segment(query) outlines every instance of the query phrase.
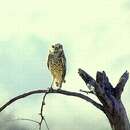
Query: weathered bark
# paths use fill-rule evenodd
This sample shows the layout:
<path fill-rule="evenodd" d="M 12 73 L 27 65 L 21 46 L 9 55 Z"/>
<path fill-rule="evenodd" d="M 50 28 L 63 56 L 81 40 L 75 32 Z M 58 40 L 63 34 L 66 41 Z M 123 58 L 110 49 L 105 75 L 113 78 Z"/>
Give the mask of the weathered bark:
<path fill-rule="evenodd" d="M 104 112 L 108 119 L 110 123 L 112 130 L 130 130 L 130 126 L 126 111 L 123 104 L 122 103 L 121 99 L 121 95 L 123 91 L 125 85 L 128 79 L 129 75 L 130 74 L 126 71 L 121 77 L 116 87 L 114 88 L 109 81 L 109 80 L 104 71 L 102 72 L 97 72 L 96 80 L 95 80 L 89 75 L 84 71 L 80 69 L 79 70 L 79 74 L 85 82 L 87 84 L 88 84 L 92 85 L 95 89 L 95 94 L 103 106 Z"/>
<path fill-rule="evenodd" d="M 120 100 L 117 104 L 117 105 L 112 114 L 106 110 L 105 113 L 109 120 L 112 130 L 130 130 L 130 126 L 129 121 L 127 116 L 126 111 L 121 101 Z"/>

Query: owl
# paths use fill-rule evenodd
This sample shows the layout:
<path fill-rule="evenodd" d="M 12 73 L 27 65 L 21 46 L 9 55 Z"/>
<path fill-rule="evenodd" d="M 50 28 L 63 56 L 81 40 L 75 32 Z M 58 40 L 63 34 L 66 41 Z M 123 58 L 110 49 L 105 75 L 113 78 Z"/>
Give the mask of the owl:
<path fill-rule="evenodd" d="M 56 86 L 60 89 L 62 86 L 63 81 L 65 83 L 66 67 L 66 59 L 64 53 L 63 46 L 61 44 L 57 43 L 57 44 L 51 46 L 51 50 L 50 48 L 49 53 L 47 63 L 48 68 L 50 71 L 53 78 L 52 84 L 51 85 L 51 89 L 54 83 L 55 83 Z"/>

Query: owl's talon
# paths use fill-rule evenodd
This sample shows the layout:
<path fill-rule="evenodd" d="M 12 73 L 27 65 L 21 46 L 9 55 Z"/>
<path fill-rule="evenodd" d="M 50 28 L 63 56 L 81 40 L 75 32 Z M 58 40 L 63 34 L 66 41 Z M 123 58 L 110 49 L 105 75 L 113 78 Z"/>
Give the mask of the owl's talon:
<path fill-rule="evenodd" d="M 60 91 L 61 89 L 62 88 L 58 88 L 57 91 Z"/>
<path fill-rule="evenodd" d="M 49 89 L 49 92 L 53 92 L 53 88 L 51 86 Z"/>

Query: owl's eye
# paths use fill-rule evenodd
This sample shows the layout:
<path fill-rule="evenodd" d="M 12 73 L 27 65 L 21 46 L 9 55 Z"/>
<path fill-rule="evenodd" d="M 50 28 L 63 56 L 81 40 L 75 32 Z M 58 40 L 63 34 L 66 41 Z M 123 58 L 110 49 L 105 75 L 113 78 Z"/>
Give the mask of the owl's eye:
<path fill-rule="evenodd" d="M 63 46 L 61 44 L 59 48 L 63 48 Z"/>
<path fill-rule="evenodd" d="M 52 49 L 53 48 L 56 46 L 52 45 Z"/>

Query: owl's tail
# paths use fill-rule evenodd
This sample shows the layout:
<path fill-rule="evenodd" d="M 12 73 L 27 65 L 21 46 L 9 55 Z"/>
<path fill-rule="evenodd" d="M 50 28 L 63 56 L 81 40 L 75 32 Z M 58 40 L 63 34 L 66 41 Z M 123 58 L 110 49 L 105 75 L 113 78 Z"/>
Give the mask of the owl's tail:
<path fill-rule="evenodd" d="M 67 81 L 65 80 L 60 81 L 62 82 L 57 81 L 55 82 L 56 86 L 61 88 L 63 82 L 64 83 Z"/>

